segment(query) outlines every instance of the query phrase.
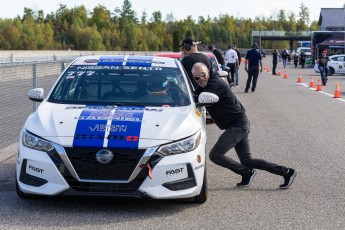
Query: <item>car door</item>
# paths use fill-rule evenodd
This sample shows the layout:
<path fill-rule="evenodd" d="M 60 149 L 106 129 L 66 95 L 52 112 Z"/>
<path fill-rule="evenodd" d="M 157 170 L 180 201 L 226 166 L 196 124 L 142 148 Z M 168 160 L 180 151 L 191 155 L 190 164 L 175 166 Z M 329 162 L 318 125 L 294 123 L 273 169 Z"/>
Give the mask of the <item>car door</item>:
<path fill-rule="evenodd" d="M 336 66 L 337 67 L 336 72 L 337 73 L 341 74 L 345 74 L 345 55 L 341 56 L 339 56 L 337 57 Z"/>

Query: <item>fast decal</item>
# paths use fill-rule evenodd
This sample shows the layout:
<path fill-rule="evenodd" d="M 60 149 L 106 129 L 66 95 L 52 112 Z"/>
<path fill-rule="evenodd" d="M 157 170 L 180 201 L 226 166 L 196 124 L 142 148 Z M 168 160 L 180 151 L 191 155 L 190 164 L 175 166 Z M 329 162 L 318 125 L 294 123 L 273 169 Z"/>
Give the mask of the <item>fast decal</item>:
<path fill-rule="evenodd" d="M 166 176 L 172 176 L 177 175 L 182 173 L 184 168 L 182 166 L 181 168 L 173 169 L 175 170 L 170 170 L 166 171 Z"/>
<path fill-rule="evenodd" d="M 144 107 L 133 107 L 125 106 L 121 107 L 99 106 L 87 106 L 81 113 L 78 120 L 73 142 L 73 147 L 98 147 L 121 148 L 138 148 L 142 119 L 145 109 Z"/>

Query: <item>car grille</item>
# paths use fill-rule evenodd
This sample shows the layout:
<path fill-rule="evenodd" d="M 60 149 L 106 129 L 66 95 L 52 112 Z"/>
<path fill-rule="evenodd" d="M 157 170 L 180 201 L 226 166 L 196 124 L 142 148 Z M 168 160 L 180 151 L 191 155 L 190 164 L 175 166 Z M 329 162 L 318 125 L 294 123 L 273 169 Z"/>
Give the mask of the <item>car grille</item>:
<path fill-rule="evenodd" d="M 95 157 L 96 153 L 101 149 L 98 148 L 65 148 L 66 153 L 74 168 L 80 179 L 87 180 L 128 180 L 133 171 L 134 170 L 145 151 L 146 150 L 128 149 L 109 149 L 114 153 L 114 157 L 109 164 L 101 164 L 97 162 Z"/>

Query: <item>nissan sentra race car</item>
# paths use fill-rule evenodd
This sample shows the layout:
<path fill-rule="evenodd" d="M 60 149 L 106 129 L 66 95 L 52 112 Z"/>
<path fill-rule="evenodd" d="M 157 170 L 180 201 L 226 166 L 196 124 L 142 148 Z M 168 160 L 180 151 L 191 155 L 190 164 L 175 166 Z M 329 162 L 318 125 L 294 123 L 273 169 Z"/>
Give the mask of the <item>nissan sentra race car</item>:
<path fill-rule="evenodd" d="M 16 192 L 22 198 L 40 195 L 75 195 L 129 197 L 164 199 L 190 198 L 197 203 L 204 203 L 207 198 L 207 180 L 205 155 L 206 135 L 205 115 L 203 107 L 219 101 L 215 94 L 201 93 L 196 104 L 191 89 L 191 84 L 179 61 L 170 58 L 146 56 L 113 56 L 90 56 L 77 58 L 64 71 L 46 97 L 42 88 L 36 88 L 29 91 L 28 95 L 31 100 L 41 102 L 36 111 L 27 118 L 22 130 L 19 143 L 19 150 L 16 160 Z"/>

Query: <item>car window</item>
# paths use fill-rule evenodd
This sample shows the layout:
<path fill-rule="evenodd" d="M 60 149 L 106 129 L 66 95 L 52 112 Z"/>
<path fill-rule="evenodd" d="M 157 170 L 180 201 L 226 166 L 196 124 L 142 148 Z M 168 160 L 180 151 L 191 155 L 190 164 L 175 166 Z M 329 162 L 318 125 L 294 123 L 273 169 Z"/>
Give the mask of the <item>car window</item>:
<path fill-rule="evenodd" d="M 345 60 L 344 56 L 338 56 L 336 60 L 337 61 L 345 62 L 343 61 Z"/>
<path fill-rule="evenodd" d="M 218 63 L 216 58 L 214 57 L 210 57 L 210 61 L 211 61 L 212 68 L 214 71 L 218 71 L 219 69 Z"/>
<path fill-rule="evenodd" d="M 131 104 L 149 106 L 160 106 L 164 105 L 177 106 L 185 106 L 191 104 L 188 87 L 179 68 L 157 67 L 139 67 L 117 66 L 93 66 L 89 65 L 81 66 L 77 66 L 72 66 L 67 69 L 54 88 L 48 99 L 49 102 L 60 103 L 97 105 L 100 104 Z"/>

